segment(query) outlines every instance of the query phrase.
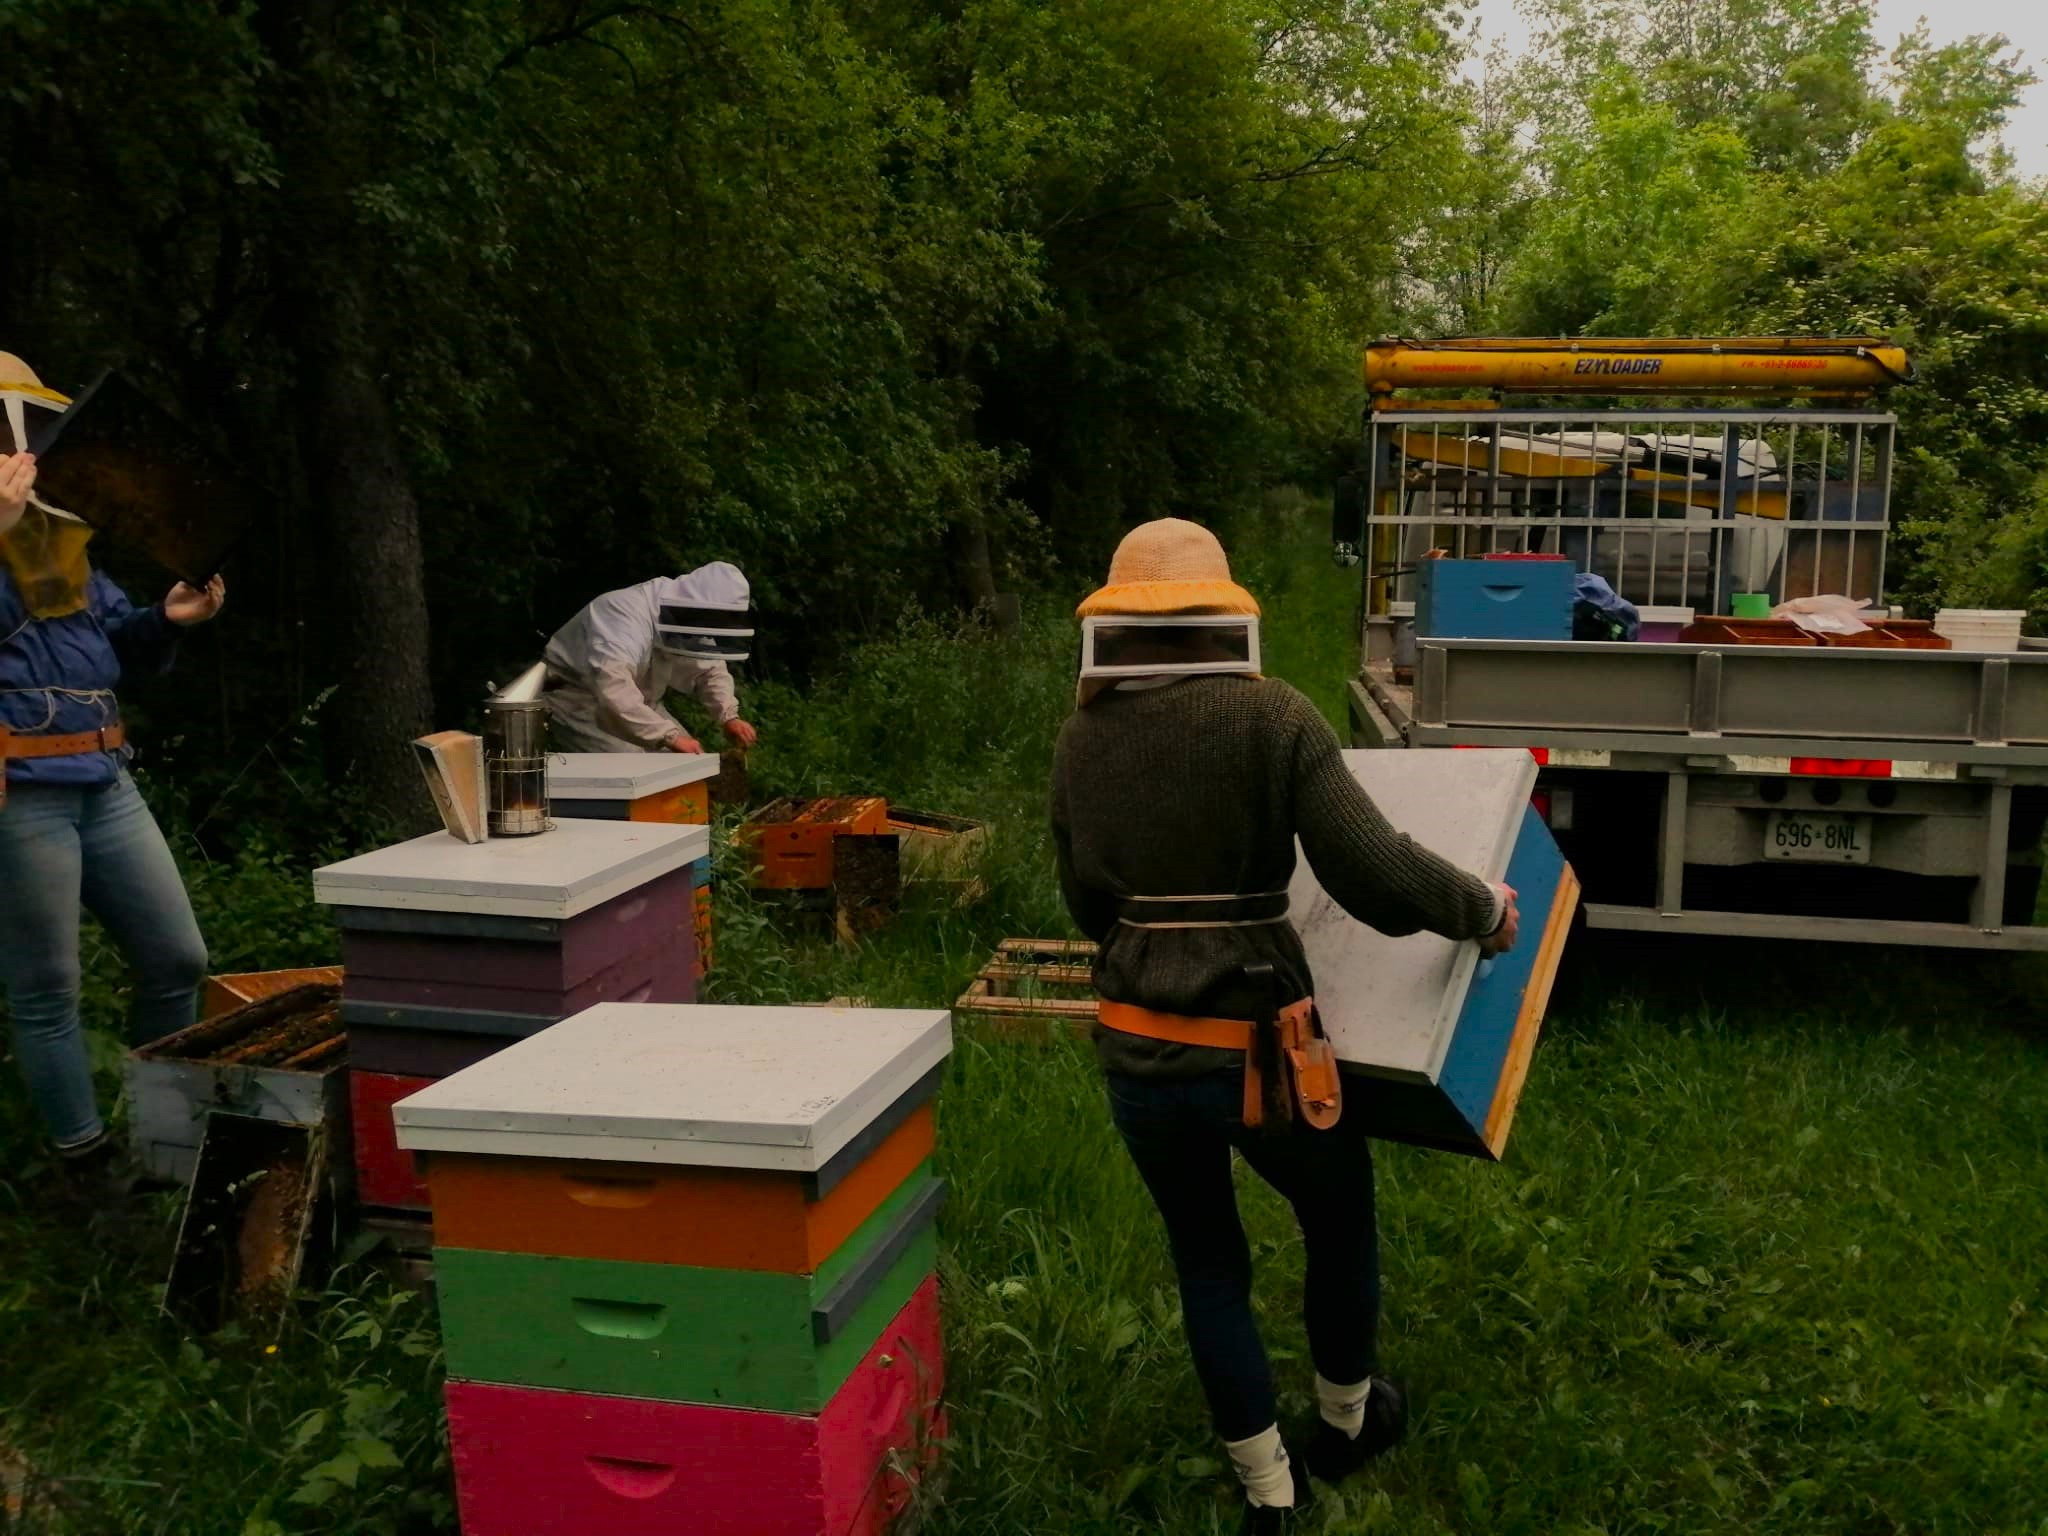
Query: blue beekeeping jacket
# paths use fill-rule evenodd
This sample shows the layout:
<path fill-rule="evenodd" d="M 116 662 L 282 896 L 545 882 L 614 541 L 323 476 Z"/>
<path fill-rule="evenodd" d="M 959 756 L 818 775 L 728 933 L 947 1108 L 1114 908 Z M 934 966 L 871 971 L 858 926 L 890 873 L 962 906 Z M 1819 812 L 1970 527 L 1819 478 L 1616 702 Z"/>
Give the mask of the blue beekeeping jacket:
<path fill-rule="evenodd" d="M 95 569 L 90 576 L 86 606 L 79 612 L 55 619 L 31 619 L 12 578 L 0 570 L 0 721 L 17 735 L 66 734 L 96 730 L 120 719 L 113 691 L 125 677 L 147 676 L 167 668 L 175 655 L 177 632 L 160 605 L 137 609 L 105 574 Z M 5 771 L 10 782 L 79 785 L 110 783 L 118 774 L 123 755 L 95 751 L 66 757 L 8 759 Z"/>

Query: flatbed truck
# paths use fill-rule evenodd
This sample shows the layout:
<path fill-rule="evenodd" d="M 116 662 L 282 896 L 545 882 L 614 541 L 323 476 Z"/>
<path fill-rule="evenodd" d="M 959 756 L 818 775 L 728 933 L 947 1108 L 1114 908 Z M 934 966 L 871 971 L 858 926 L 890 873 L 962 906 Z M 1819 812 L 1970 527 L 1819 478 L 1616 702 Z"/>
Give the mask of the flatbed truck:
<path fill-rule="evenodd" d="M 1728 614 L 1734 593 L 1866 599 L 1881 617 L 1895 418 L 1878 410 L 1845 407 L 1911 375 L 1903 355 L 1869 338 L 1802 342 L 1773 339 L 1688 343 L 1656 341 L 1380 343 L 1368 351 L 1366 449 L 1360 473 L 1340 488 L 1333 530 L 1340 561 L 1361 566 L 1360 666 L 1348 689 L 1353 743 L 1382 749 L 1528 748 L 1540 763 L 1536 802 L 1580 876 L 1592 929 L 2048 952 L 2041 911 L 2043 833 L 2048 824 L 2048 649 L 2024 640 L 2015 650 L 1898 649 L 1796 630 L 1796 644 L 1451 638 L 1410 633 L 1418 562 L 1438 555 L 1563 554 L 1648 614 Z M 1711 388 L 1739 399 L 1797 388 L 1827 405 L 1630 406 L 1593 412 L 1552 403 L 1577 391 L 1677 390 L 1712 367 Z M 1538 404 L 1394 399 L 1396 388 L 1445 382 L 1542 393 Z M 1804 366 L 1741 373 L 1743 360 Z"/>

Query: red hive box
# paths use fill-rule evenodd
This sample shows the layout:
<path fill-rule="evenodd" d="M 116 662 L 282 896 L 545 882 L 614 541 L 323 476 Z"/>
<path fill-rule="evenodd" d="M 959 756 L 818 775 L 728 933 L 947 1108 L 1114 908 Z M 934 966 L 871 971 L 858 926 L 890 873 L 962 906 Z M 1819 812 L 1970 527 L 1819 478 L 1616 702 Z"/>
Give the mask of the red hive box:
<path fill-rule="evenodd" d="M 474 1536 L 882 1536 L 905 1507 L 943 1438 L 943 1368 L 936 1276 L 927 1279 L 819 1415 L 809 1416 L 458 1381 L 447 1386 L 448 1419 L 463 1532 Z"/>
<path fill-rule="evenodd" d="M 356 1070 L 350 1073 L 351 1128 L 355 1155 L 358 1197 L 365 1205 L 404 1210 L 426 1210 L 429 1195 L 412 1154 L 398 1147 L 391 1111 L 396 1102 L 430 1085 L 435 1079 L 400 1076 Z"/>

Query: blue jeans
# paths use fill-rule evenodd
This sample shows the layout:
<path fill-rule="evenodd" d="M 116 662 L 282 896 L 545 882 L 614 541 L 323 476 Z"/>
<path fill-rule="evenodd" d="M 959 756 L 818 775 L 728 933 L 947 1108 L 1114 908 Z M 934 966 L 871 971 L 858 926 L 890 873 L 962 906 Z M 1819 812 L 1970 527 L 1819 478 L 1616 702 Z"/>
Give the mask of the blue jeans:
<path fill-rule="evenodd" d="M 81 903 L 98 917 L 135 971 L 128 1039 L 138 1045 L 192 1024 L 207 965 L 206 951 L 170 849 L 126 771 L 112 783 L 94 787 L 13 783 L 0 813 L 0 982 L 4 984 L 19 1059 L 32 1101 L 60 1147 L 88 1141 L 102 1130 L 79 1014 Z"/>
<path fill-rule="evenodd" d="M 1243 1075 L 1229 1071 L 1184 1078 L 1107 1075 L 1111 1114 L 1163 1219 L 1179 1282 L 1184 1324 L 1196 1371 L 1219 1433 L 1227 1442 L 1250 1438 L 1278 1420 L 1271 1371 L 1251 1307 L 1252 1265 L 1232 1180 L 1231 1149 L 1292 1205 L 1301 1230 L 1306 1262 L 1304 1313 L 1310 1351 L 1317 1373 L 1337 1384 L 1361 1382 L 1375 1370 L 1380 1290 L 1372 1163 L 1363 1114 L 1350 1110 L 1327 1132 L 1296 1122 L 1285 1131 L 1248 1130 L 1242 1123 Z"/>

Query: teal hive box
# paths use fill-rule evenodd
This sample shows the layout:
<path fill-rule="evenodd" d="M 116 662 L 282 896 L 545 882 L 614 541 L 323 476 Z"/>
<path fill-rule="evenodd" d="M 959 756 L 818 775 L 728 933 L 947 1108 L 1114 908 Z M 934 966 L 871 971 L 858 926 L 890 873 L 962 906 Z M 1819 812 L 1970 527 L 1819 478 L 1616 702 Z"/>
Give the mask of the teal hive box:
<path fill-rule="evenodd" d="M 1568 560 L 1475 560 L 1430 559 L 1419 562 L 1415 633 L 1421 639 L 1571 640 L 1576 567 Z"/>

